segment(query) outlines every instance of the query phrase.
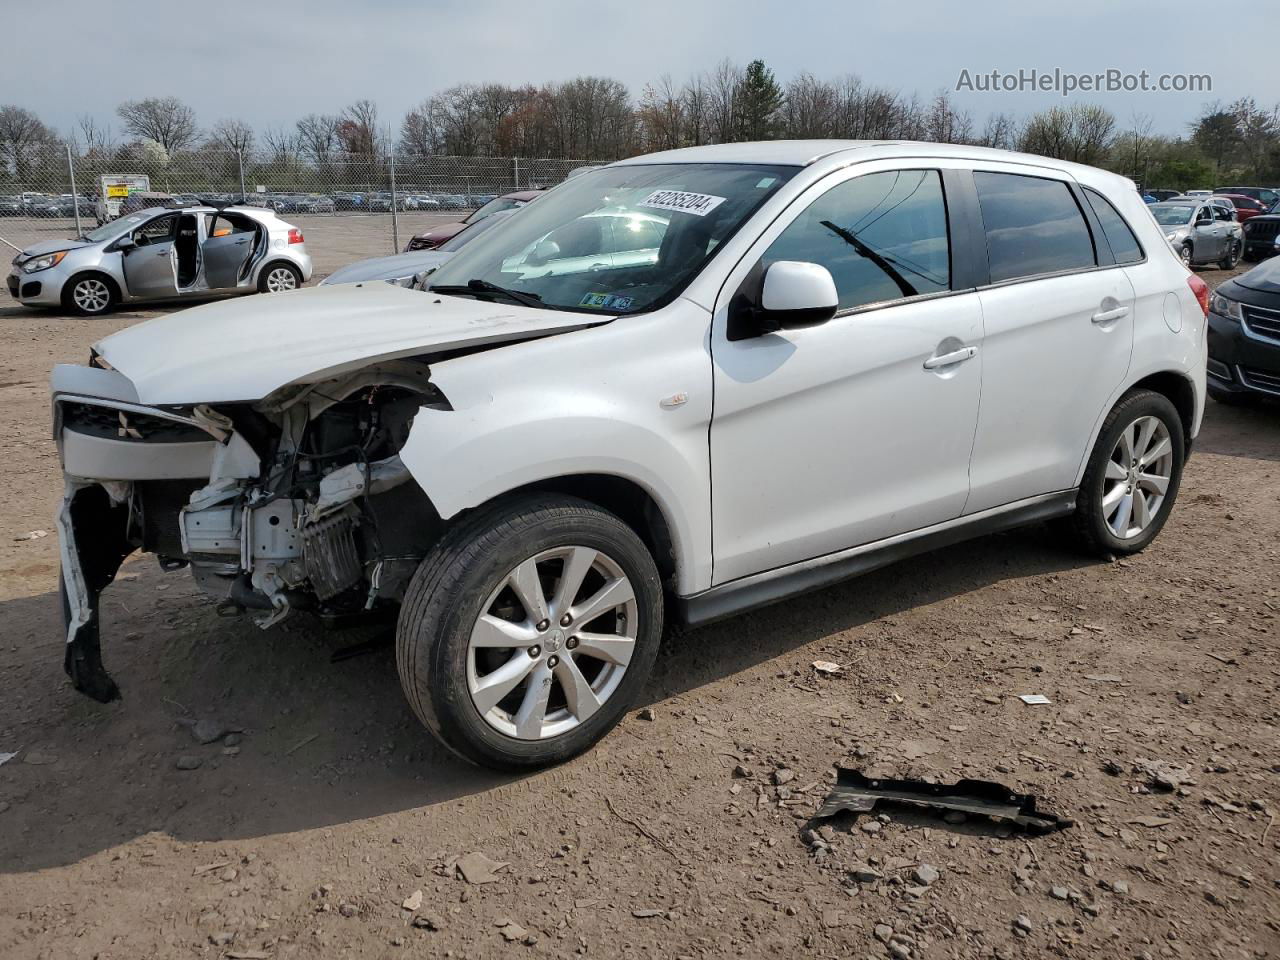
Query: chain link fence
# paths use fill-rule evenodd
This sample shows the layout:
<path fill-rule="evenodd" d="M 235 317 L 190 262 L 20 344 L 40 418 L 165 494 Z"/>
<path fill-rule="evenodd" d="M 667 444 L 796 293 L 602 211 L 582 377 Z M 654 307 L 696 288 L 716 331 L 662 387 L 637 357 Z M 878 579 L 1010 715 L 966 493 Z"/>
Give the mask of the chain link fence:
<path fill-rule="evenodd" d="M 459 220 L 495 197 L 512 191 L 545 188 L 563 181 L 574 168 L 593 165 L 592 161 L 537 158 L 430 156 L 392 152 L 369 154 L 334 153 L 316 157 L 249 152 L 202 150 L 163 155 L 157 152 L 120 150 L 109 153 L 78 153 L 66 145 L 32 148 L 0 162 L 0 241 L 14 248 L 76 236 L 130 210 L 172 202 L 235 201 L 273 208 L 281 217 L 309 231 L 308 248 L 321 275 L 352 259 L 400 251 L 412 235 L 440 223 Z"/>

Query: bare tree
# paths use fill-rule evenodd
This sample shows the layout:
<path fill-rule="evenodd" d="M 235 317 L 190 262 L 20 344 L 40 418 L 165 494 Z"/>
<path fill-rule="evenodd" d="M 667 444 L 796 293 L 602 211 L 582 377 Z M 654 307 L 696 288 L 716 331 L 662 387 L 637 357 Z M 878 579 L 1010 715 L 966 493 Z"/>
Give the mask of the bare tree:
<path fill-rule="evenodd" d="M 344 108 L 339 116 L 336 130 L 338 139 L 346 153 L 372 157 L 376 152 L 379 140 L 377 123 L 378 115 L 376 104 L 370 99 L 360 99 Z"/>
<path fill-rule="evenodd" d="M 828 82 L 819 80 L 807 72 L 802 72 L 787 84 L 783 116 L 787 136 L 797 138 L 824 138 L 836 135 L 839 96 L 835 86 Z"/>
<path fill-rule="evenodd" d="M 169 155 L 190 146 L 197 140 L 198 134 L 194 111 L 175 97 L 160 97 L 122 103 L 117 108 L 117 113 L 130 133 L 138 137 L 158 144 Z"/>
<path fill-rule="evenodd" d="M 252 128 L 244 121 L 237 119 L 221 119 L 210 129 L 207 142 L 213 147 L 241 154 L 247 154 L 255 144 L 255 134 Z"/>
<path fill-rule="evenodd" d="M 637 119 L 642 148 L 648 150 L 662 150 L 676 148 L 686 144 L 684 101 L 682 94 L 677 91 L 670 75 L 662 75 L 657 86 L 646 85 L 637 109 Z"/>
<path fill-rule="evenodd" d="M 38 148 L 57 142 L 56 135 L 32 111 L 13 105 L 0 106 L 0 163 L 11 166 L 19 180 L 25 177 L 33 159 L 32 155 Z"/>
<path fill-rule="evenodd" d="M 339 119 L 331 115 L 322 115 L 313 113 L 305 116 L 296 122 L 298 147 L 302 153 L 319 166 L 329 163 L 339 144 L 338 129 Z"/>
<path fill-rule="evenodd" d="M 100 125 L 94 117 L 88 114 L 81 114 L 77 119 L 76 129 L 73 138 L 79 145 L 86 157 L 104 157 L 109 155 L 115 147 L 115 143 L 108 125 Z"/>
<path fill-rule="evenodd" d="M 725 59 L 717 64 L 707 79 L 707 95 L 710 142 L 720 143 L 733 141 L 737 132 L 739 116 L 739 95 L 743 73 L 731 60 Z"/>
<path fill-rule="evenodd" d="M 976 138 L 977 145 L 1001 149 L 1012 149 L 1020 138 L 1017 120 L 1012 116 L 1005 113 L 996 113 L 988 116 L 982 134 Z"/>
<path fill-rule="evenodd" d="M 292 160 L 298 152 L 299 144 L 299 138 L 297 134 L 288 132 L 282 127 L 267 127 L 263 132 L 262 141 L 273 163 L 280 163 Z"/>

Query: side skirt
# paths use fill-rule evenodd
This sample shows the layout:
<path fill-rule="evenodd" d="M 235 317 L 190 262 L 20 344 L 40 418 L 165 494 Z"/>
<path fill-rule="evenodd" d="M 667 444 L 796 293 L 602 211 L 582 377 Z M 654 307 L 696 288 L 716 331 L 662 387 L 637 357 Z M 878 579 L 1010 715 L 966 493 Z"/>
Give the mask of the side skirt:
<path fill-rule="evenodd" d="M 993 508 L 974 515 L 958 518 L 915 531 L 734 580 L 677 601 L 677 611 L 683 623 L 694 626 L 721 619 L 831 585 L 916 555 L 1007 529 L 1068 515 L 1074 511 L 1078 492 L 1072 489 Z"/>

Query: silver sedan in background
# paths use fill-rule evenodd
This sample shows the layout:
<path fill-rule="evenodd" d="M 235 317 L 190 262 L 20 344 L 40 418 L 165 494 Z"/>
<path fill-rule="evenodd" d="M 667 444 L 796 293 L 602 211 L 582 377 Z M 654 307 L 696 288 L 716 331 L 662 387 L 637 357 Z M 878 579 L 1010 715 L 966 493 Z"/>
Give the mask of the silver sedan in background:
<path fill-rule="evenodd" d="M 105 224 L 76 239 L 46 241 L 24 249 L 13 261 L 7 284 L 10 295 L 26 306 L 59 307 L 84 315 L 104 314 L 122 302 L 171 299 L 226 293 L 276 292 L 298 288 L 312 276 L 312 265 L 301 231 L 264 208 L 228 205 L 204 205 L 144 209 Z"/>
<path fill-rule="evenodd" d="M 1244 234 L 1233 207 L 1214 198 L 1186 196 L 1149 205 L 1148 209 L 1164 233 L 1167 240 L 1187 266 L 1216 263 L 1224 269 L 1233 269 L 1244 251 Z"/>
<path fill-rule="evenodd" d="M 495 213 L 466 227 L 437 248 L 416 250 L 357 261 L 340 268 L 319 282 L 319 286 L 326 286 L 371 281 L 383 281 L 401 286 L 422 289 L 426 277 L 465 245 L 503 222 L 517 211 L 513 209 Z"/>

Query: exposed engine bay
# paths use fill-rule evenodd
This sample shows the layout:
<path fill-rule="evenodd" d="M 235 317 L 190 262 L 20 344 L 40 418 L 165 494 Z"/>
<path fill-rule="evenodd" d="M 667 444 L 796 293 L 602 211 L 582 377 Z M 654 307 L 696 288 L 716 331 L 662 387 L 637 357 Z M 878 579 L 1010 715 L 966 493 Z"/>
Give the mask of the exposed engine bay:
<path fill-rule="evenodd" d="M 277 623 L 298 609 L 332 620 L 373 617 L 396 610 L 414 570 L 440 531 L 440 519 L 398 456 L 417 412 L 425 406 L 448 408 L 423 361 L 392 359 L 330 380 L 284 387 L 259 402 L 182 408 L 148 407 L 108 397 L 62 393 L 55 398 L 55 426 L 68 487 L 58 522 L 63 552 L 63 598 L 68 627 L 66 667 L 77 688 L 103 702 L 118 696 L 118 689 L 102 667 L 98 631 L 98 594 L 114 577 L 123 559 L 135 550 L 155 553 L 166 571 L 188 567 L 199 587 L 218 602 L 220 614 L 252 613 L 263 628 Z"/>

